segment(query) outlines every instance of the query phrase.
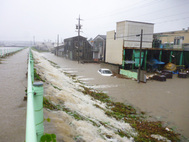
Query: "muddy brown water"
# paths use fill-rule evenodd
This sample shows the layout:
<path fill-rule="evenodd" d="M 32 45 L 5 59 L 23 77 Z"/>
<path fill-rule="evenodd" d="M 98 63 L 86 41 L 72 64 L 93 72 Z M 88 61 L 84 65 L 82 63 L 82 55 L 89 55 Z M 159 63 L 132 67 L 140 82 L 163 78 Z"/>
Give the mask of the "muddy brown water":
<path fill-rule="evenodd" d="M 102 76 L 96 72 L 100 68 L 100 64 L 82 64 L 75 61 L 68 60 L 61 57 L 58 57 L 50 53 L 42 53 L 44 57 L 58 64 L 63 70 L 72 74 L 76 74 L 81 81 L 92 87 L 105 92 L 115 101 L 123 102 L 128 103 L 141 110 L 147 113 L 147 115 L 151 116 L 157 120 L 163 121 L 170 127 L 177 130 L 180 133 L 187 138 L 189 138 L 189 95 L 189 78 L 183 79 L 177 78 L 177 74 L 173 76 L 173 79 L 169 79 L 168 78 L 166 82 L 150 81 L 146 83 L 141 83 L 139 84 L 135 81 L 128 79 L 124 79 L 113 77 L 108 77 Z"/>
<path fill-rule="evenodd" d="M 13 55 L 7 57 L 2 59 L 0 66 L 0 119 L 0 141 L 3 142 L 24 142 L 25 138 L 26 110 L 26 104 L 23 100 L 25 93 L 25 88 L 27 85 L 27 80 L 26 76 L 27 68 L 27 57 L 28 49 L 24 49 L 24 50 L 18 52 Z"/>
<path fill-rule="evenodd" d="M 65 71 L 78 75 L 78 78 L 90 86 L 99 90 L 105 91 L 113 100 L 123 102 L 129 103 L 150 115 L 159 120 L 165 121 L 170 127 L 175 128 L 183 135 L 186 137 L 189 137 L 189 96 L 189 78 L 185 79 L 180 79 L 175 75 L 173 79 L 169 79 L 165 82 L 149 81 L 146 84 L 142 83 L 139 84 L 135 81 L 113 77 L 104 77 L 97 73 L 97 71 L 101 66 L 98 64 L 79 64 L 75 61 L 71 61 L 60 57 L 55 56 L 50 53 L 42 53 L 44 57 L 56 63 Z M 11 141 L 9 142 L 18 141 L 24 141 L 25 137 L 25 126 L 26 106 L 26 102 L 23 101 L 23 97 L 25 93 L 25 89 L 27 82 L 25 74 L 27 71 L 27 54 L 29 50 L 25 49 L 11 56 L 7 57 L 1 61 L 0 68 L 0 104 L 1 102 L 0 109 L 0 141 Z"/>

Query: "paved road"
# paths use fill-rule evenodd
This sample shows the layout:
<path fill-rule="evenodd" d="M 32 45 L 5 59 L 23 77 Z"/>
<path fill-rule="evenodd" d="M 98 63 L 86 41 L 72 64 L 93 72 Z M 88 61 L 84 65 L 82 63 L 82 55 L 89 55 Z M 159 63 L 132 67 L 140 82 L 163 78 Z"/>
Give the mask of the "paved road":
<path fill-rule="evenodd" d="M 24 142 L 25 138 L 26 112 L 26 101 L 23 101 L 27 84 L 26 71 L 27 73 L 27 55 L 28 49 L 24 49 L 24 50 L 18 52 L 11 56 L 9 56 L 3 59 L 2 64 L 0 64 L 0 117 L 0 141 L 3 142 Z"/>

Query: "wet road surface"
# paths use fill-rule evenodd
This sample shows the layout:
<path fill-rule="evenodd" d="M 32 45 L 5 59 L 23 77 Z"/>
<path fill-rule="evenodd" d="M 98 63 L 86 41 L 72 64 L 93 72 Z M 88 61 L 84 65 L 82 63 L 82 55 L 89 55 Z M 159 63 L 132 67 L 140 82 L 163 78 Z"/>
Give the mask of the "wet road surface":
<path fill-rule="evenodd" d="M 135 81 L 113 77 L 104 77 L 97 73 L 97 71 L 100 67 L 100 64 L 80 64 L 76 61 L 72 61 L 65 59 L 61 57 L 58 57 L 50 53 L 42 53 L 44 57 L 56 63 L 65 71 L 74 74 L 78 75 L 78 78 L 88 85 L 99 90 L 105 91 L 114 101 L 117 101 L 131 104 L 142 111 L 147 112 L 148 115 L 153 116 L 156 120 L 160 120 L 165 122 L 171 127 L 175 129 L 180 133 L 189 139 L 189 102 L 189 78 L 185 79 L 181 79 L 174 75 L 172 79 L 167 79 L 167 82 L 149 81 L 145 84 L 144 82 L 139 84 Z"/>
<path fill-rule="evenodd" d="M 27 83 L 26 73 L 27 71 L 27 55 L 28 49 L 25 49 L 19 52 L 7 57 L 2 60 L 0 66 L 0 119 L 0 141 L 3 142 L 24 142 L 25 138 L 26 110 L 26 102 L 23 101 L 24 96 Z"/>

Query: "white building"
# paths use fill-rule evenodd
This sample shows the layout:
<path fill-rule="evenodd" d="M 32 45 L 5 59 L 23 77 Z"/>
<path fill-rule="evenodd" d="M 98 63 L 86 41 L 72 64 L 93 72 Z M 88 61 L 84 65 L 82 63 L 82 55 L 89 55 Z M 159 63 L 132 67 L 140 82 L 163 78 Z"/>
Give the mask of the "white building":
<path fill-rule="evenodd" d="M 143 35 L 142 48 L 152 48 L 154 24 L 150 23 L 139 22 L 133 21 L 120 21 L 122 22 L 117 22 L 116 28 L 116 32 L 114 31 L 107 32 L 106 49 L 106 59 L 105 61 L 109 63 L 117 64 L 121 65 L 122 64 L 123 56 L 123 49 L 126 48 L 137 48 L 137 50 L 140 46 L 140 36 L 136 36 L 141 34 L 141 29 L 143 29 Z"/>

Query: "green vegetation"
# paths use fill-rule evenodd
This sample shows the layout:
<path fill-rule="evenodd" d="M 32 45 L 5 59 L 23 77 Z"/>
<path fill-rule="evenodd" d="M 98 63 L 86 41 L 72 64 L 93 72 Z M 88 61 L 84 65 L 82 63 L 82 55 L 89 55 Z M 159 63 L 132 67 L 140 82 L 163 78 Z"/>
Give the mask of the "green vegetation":
<path fill-rule="evenodd" d="M 121 137 L 125 137 L 126 136 L 128 138 L 132 137 L 130 135 L 130 134 L 121 130 L 118 130 L 117 134 L 121 136 Z"/>
<path fill-rule="evenodd" d="M 44 121 L 51 122 L 51 119 L 49 118 L 45 119 L 44 117 Z"/>
<path fill-rule="evenodd" d="M 85 142 L 82 138 L 82 136 L 78 135 L 74 137 L 74 141 L 79 142 Z"/>
<path fill-rule="evenodd" d="M 105 114 L 118 120 L 122 120 L 131 125 L 138 133 L 138 134 L 135 138 L 134 136 L 135 141 L 140 142 L 150 142 L 148 141 L 154 142 L 158 142 L 158 140 L 151 137 L 152 134 L 158 134 L 165 137 L 170 140 L 174 142 L 180 141 L 179 136 L 179 135 L 172 131 L 167 131 L 163 125 L 163 123 L 159 121 L 156 122 L 152 121 L 148 121 L 144 119 L 144 112 L 137 112 L 134 107 L 124 104 L 125 103 L 115 102 L 111 101 L 111 100 L 107 94 L 93 91 L 90 89 L 86 87 L 82 86 L 84 89 L 82 92 L 87 95 L 89 95 L 95 99 L 96 99 L 107 104 L 107 111 L 105 111 Z M 127 133 L 123 131 L 120 130 L 116 133 L 118 134 L 122 137 L 127 136 L 125 137 L 129 137 L 131 136 Z M 97 107 L 103 109 L 98 105 L 94 105 Z"/>
<path fill-rule="evenodd" d="M 46 82 L 42 79 L 41 78 L 39 74 L 37 74 L 36 68 L 34 68 L 34 80 L 39 81 Z"/>
<path fill-rule="evenodd" d="M 52 61 L 50 60 L 46 60 L 49 61 L 52 66 L 56 68 L 60 68 L 61 67 Z"/>
<path fill-rule="evenodd" d="M 92 91 L 88 88 L 83 86 L 80 86 L 84 88 L 85 89 L 81 92 L 84 94 L 89 95 L 95 99 L 96 99 L 102 102 L 107 103 L 108 103 L 108 104 L 112 102 L 110 98 L 107 94 L 98 92 Z"/>
<path fill-rule="evenodd" d="M 74 110 L 74 112 L 70 110 L 71 109 L 64 107 L 66 106 L 62 106 L 61 110 L 65 112 L 76 119 L 77 120 L 84 120 L 84 117 L 80 115 L 76 112 Z"/>
<path fill-rule="evenodd" d="M 59 107 L 51 103 L 47 98 L 43 97 L 43 107 L 46 108 L 50 109 L 51 110 L 60 110 Z"/>
<path fill-rule="evenodd" d="M 155 134 L 160 135 L 174 142 L 176 142 L 180 141 L 179 137 L 180 135 L 172 131 L 167 131 L 165 126 L 163 126 L 163 122 L 159 121 L 149 121 L 145 119 L 145 113 L 136 111 L 136 109 L 130 105 L 118 102 L 113 102 L 110 97 L 106 94 L 102 92 L 98 92 L 84 86 L 80 86 L 84 89 L 82 90 L 77 90 L 82 92 L 83 94 L 91 96 L 94 99 L 101 101 L 101 102 L 106 103 L 107 107 L 105 109 L 96 104 L 95 105 L 96 107 L 101 109 L 105 111 L 105 113 L 107 116 L 115 118 L 116 120 L 120 120 L 130 124 L 137 133 L 137 136 L 133 137 L 136 142 L 147 142 L 151 141 L 152 142 L 156 142 L 161 141 L 151 137 L 152 134 Z M 112 128 L 114 126 L 110 126 L 107 122 L 103 122 L 99 121 L 99 125 L 91 119 L 85 117 L 78 113 L 64 106 L 55 105 L 50 102 L 49 100 L 44 97 L 43 103 L 45 108 L 49 108 L 51 110 L 61 110 L 65 112 L 76 119 L 77 120 L 83 120 L 91 122 L 94 126 L 100 127 L 100 124 L 108 128 Z M 114 132 L 122 137 L 129 137 L 133 136 L 127 132 L 120 130 Z M 74 82 L 79 82 L 80 84 L 80 81 L 76 79 L 76 75 L 72 75 L 68 73 L 64 72 L 64 74 L 73 79 Z M 50 61 L 49 62 L 55 67 L 59 67 L 54 62 Z M 51 84 L 55 89 L 61 90 L 61 89 Z M 75 139 L 79 139 L 79 136 L 75 138 Z M 108 135 L 107 135 L 107 137 L 112 137 Z"/>
<path fill-rule="evenodd" d="M 46 134 L 48 133 L 45 134 L 41 137 L 40 142 L 56 142 L 56 135 L 54 134 Z"/>
<path fill-rule="evenodd" d="M 56 86 L 52 85 L 54 88 L 60 91 L 63 90 L 61 89 Z"/>
<path fill-rule="evenodd" d="M 25 90 L 25 95 L 27 95 L 27 86 Z"/>
<path fill-rule="evenodd" d="M 71 78 L 72 78 L 73 82 L 76 83 L 81 83 L 82 84 L 82 82 L 80 82 L 80 81 L 76 79 L 76 75 L 71 74 L 67 72 L 64 72 L 65 75 Z"/>
<path fill-rule="evenodd" d="M 63 104 L 62 108 L 60 105 L 55 105 L 50 102 L 47 98 L 43 97 L 43 107 L 46 108 L 50 109 L 51 110 L 61 110 L 65 112 L 76 119 L 77 120 L 84 120 L 89 121 L 95 126 L 96 126 L 100 127 L 101 126 L 97 124 L 93 121 L 92 120 L 85 117 L 81 115 L 76 112 L 71 110 L 68 108 L 66 108 Z"/>

